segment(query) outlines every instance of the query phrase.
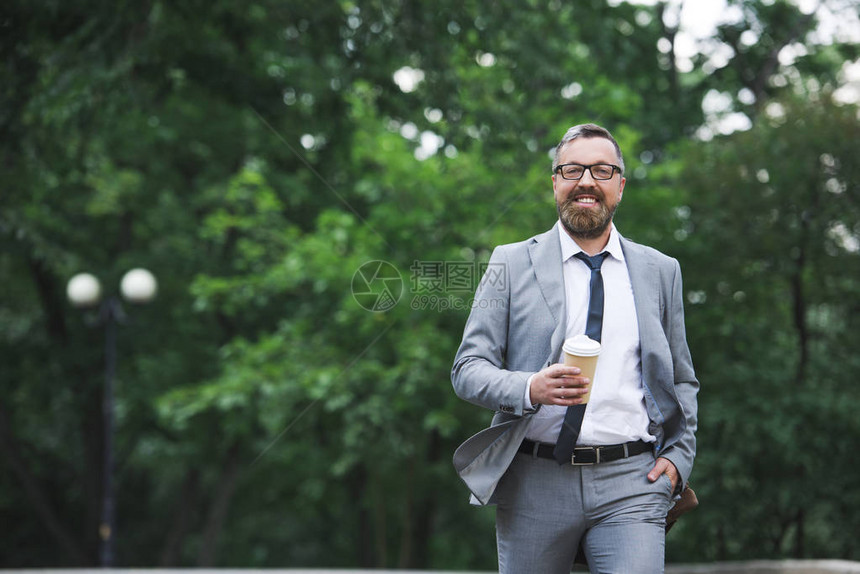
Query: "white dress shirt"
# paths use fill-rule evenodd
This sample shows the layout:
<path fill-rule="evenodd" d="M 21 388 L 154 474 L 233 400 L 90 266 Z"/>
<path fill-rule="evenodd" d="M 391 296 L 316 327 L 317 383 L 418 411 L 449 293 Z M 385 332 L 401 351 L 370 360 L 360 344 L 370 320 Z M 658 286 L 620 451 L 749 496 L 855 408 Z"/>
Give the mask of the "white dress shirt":
<path fill-rule="evenodd" d="M 578 445 L 606 445 L 638 440 L 653 442 L 656 438 L 648 433 L 649 419 L 644 401 L 644 391 L 642 386 L 639 332 L 632 287 L 617 231 L 613 223 L 605 251 L 609 253 L 600 268 L 604 284 L 604 308 L 601 341 L 602 346 L 595 374 L 590 398 L 577 442 Z M 558 228 L 561 247 L 567 314 L 566 338 L 585 333 L 590 291 L 590 267 L 573 255 L 582 251 L 559 223 Z M 532 417 L 526 436 L 530 440 L 547 443 L 556 443 L 567 406 L 543 405 Z M 527 409 L 532 407 L 527 386 L 525 401 Z M 559 355 L 558 362 L 563 362 L 563 357 Z"/>

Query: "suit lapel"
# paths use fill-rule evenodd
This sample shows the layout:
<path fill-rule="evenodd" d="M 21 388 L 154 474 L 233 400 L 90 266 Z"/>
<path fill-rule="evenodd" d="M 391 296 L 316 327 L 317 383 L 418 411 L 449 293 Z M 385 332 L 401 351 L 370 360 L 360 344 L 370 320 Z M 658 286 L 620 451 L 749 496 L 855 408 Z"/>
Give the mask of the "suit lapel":
<path fill-rule="evenodd" d="M 560 352 L 566 331 L 566 304 L 564 280 L 562 269 L 561 250 L 556 223 L 549 231 L 535 237 L 529 245 L 529 252 L 537 284 L 555 322 L 555 327 L 551 340 L 551 353 L 547 360 L 551 364 Z"/>
<path fill-rule="evenodd" d="M 648 388 L 650 383 L 648 373 L 654 372 L 653 360 L 660 355 L 658 341 L 665 341 L 663 333 L 661 294 L 660 273 L 648 251 L 622 237 L 621 242 L 624 253 L 634 297 L 639 332 L 641 365 L 644 385 Z M 646 401 L 652 419 L 660 420 L 661 416 L 655 404 Z M 649 390 L 648 396 L 653 396 Z"/>
<path fill-rule="evenodd" d="M 633 291 L 637 317 L 640 326 L 648 324 L 646 313 L 653 312 L 654 308 L 659 308 L 659 274 L 646 252 L 637 245 L 621 237 L 621 243 Z"/>
<path fill-rule="evenodd" d="M 648 332 L 654 318 L 654 309 L 662 309 L 660 302 L 660 274 L 646 251 L 633 242 L 621 237 L 621 248 L 624 252 L 624 260 L 627 265 L 627 271 L 630 276 L 630 284 L 633 289 L 633 301 L 636 306 L 636 319 L 639 324 L 639 333 L 640 345 L 644 348 L 649 342 Z"/>

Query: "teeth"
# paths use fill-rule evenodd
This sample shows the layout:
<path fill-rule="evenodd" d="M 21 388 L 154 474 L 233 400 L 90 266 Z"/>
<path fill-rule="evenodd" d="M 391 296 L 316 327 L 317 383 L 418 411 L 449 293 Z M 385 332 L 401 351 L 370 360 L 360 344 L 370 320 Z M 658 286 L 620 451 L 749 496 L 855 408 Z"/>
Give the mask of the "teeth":
<path fill-rule="evenodd" d="M 591 204 L 596 203 L 596 199 L 592 198 L 588 198 L 582 197 L 584 198 L 578 198 L 576 201 L 580 203 L 586 203 Z"/>

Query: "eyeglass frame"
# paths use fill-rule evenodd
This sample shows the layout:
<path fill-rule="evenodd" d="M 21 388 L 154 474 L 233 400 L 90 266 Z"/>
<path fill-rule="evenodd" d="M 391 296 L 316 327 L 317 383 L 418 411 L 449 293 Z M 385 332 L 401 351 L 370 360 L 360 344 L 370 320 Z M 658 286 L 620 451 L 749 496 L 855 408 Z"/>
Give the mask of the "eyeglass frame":
<path fill-rule="evenodd" d="M 587 170 L 594 181 L 610 181 L 614 176 L 616 171 L 619 173 L 623 173 L 621 168 L 614 164 L 610 164 L 601 162 L 601 163 L 592 164 L 588 165 L 576 163 L 569 163 L 558 165 L 555 170 L 555 172 L 560 174 L 563 179 L 569 181 L 577 181 L 581 180 Z M 564 176 L 562 169 L 567 166 L 575 166 L 583 167 L 582 175 L 578 178 L 568 178 Z M 595 176 L 591 169 L 591 168 L 598 166 L 607 166 L 612 168 L 612 173 L 608 178 L 602 179 Z"/>

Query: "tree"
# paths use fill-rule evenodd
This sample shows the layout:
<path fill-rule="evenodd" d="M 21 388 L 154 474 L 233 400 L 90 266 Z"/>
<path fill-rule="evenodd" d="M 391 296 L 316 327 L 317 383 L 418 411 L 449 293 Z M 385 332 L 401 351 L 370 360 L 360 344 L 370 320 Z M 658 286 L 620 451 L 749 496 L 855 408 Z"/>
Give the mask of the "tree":
<path fill-rule="evenodd" d="M 860 132 L 856 106 L 835 103 L 826 92 L 772 102 L 751 130 L 696 146 L 683 156 L 687 204 L 684 214 L 684 254 L 690 338 L 703 384 L 701 453 L 696 474 L 703 477 L 702 499 L 709 501 L 690 521 L 691 534 L 686 556 L 720 560 L 741 557 L 826 557 L 857 558 L 853 535 L 857 525 L 850 509 L 860 494 L 850 480 L 852 463 L 838 454 L 856 449 L 858 396 L 854 383 L 858 365 L 850 340 L 857 328 L 855 291 L 860 273 L 858 234 L 860 188 L 853 144 Z M 826 471 L 822 472 L 820 452 L 830 452 Z"/>

